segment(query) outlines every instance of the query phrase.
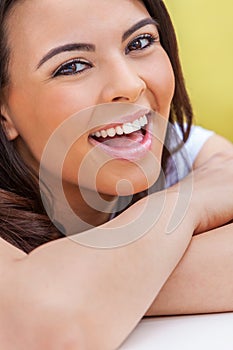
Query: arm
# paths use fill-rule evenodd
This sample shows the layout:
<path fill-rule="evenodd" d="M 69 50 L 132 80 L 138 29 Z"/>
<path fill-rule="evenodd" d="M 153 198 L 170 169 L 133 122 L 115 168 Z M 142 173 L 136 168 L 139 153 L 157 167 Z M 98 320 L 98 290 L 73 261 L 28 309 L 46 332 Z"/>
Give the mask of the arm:
<path fill-rule="evenodd" d="M 169 278 L 156 299 L 148 311 L 146 315 L 182 314 L 233 311 L 233 247 L 233 225 L 231 224 L 193 237 L 190 246 L 175 270 Z M 226 154 L 232 154 L 232 144 L 220 136 L 214 135 L 205 143 L 194 164 L 194 169 L 197 169 L 207 162 L 209 158 L 219 152 Z M 221 173 L 218 180 L 221 185 Z M 218 161 L 221 165 L 221 156 Z M 224 171 L 227 171 L 223 164 Z M 214 199 L 214 190 L 212 196 Z"/>
<path fill-rule="evenodd" d="M 233 153 L 233 144 L 229 141 L 219 135 L 213 135 L 207 140 L 195 160 L 193 167 L 194 170 L 197 169 L 206 162 L 207 162 L 209 158 L 220 152 L 224 154 L 228 154 L 232 155 Z"/>
<path fill-rule="evenodd" d="M 191 211 L 172 235 L 165 235 L 165 229 L 167 220 L 176 202 L 177 193 L 169 193 L 163 212 L 158 221 L 151 228 L 149 232 L 140 239 L 131 244 L 120 248 L 109 250 L 94 249 L 81 246 L 66 238 L 45 245 L 35 250 L 27 256 L 1 240 L 0 245 L 1 249 L 0 264 L 1 268 L 0 329 L 0 346 L 7 350 L 14 348 L 18 350 L 30 349 L 35 350 L 44 348 L 55 349 L 115 349 L 127 336 L 139 321 L 182 256 L 191 238 L 195 225 Z M 144 200 L 137 203 L 121 216 L 106 224 L 105 228 L 111 233 L 112 225 L 119 227 L 140 216 L 144 206 Z M 157 205 L 160 194 L 155 194 L 151 196 L 153 206 Z M 146 223 L 141 222 L 142 230 Z"/>
<path fill-rule="evenodd" d="M 33 251 L 29 256 L 21 255 L 19 251 L 0 240 L 1 253 L 0 258 L 1 275 L 0 322 L 0 342 L 4 350 L 15 348 L 19 350 L 27 348 L 34 350 L 43 348 L 56 349 L 115 349 L 124 340 L 144 314 L 184 253 L 194 231 L 200 225 L 199 221 L 201 210 L 199 203 L 198 196 L 193 198 L 190 207 L 183 220 L 171 236 L 165 234 L 168 219 L 176 203 L 178 191 L 176 187 L 168 191 L 166 204 L 162 214 L 159 219 L 143 237 L 135 242 L 121 248 L 110 250 L 100 250 L 82 247 L 68 239 L 64 239 L 47 244 Z M 120 226 L 125 224 L 139 216 L 144 207 L 144 199 L 137 203 L 111 222 L 104 225 L 110 234 L 114 224 L 121 231 Z M 222 187 L 216 187 L 219 211 L 222 207 L 221 203 L 226 203 L 228 210 L 219 213 L 218 224 L 227 222 L 229 215 L 233 210 L 232 196 L 229 201 L 223 194 Z M 206 172 L 215 176 L 206 179 L 209 186 L 211 178 L 214 187 L 219 181 L 219 169 L 212 168 Z M 207 197 L 203 205 L 207 206 L 209 215 L 216 209 L 211 198 Z M 150 195 L 151 209 L 155 208 L 158 204 L 160 193 Z M 198 186 L 206 188 L 205 172 L 199 172 L 200 180 Z M 223 176 L 224 183 L 229 183 L 228 179 L 233 177 L 227 171 Z M 145 222 L 140 222 L 141 228 L 143 233 Z M 228 194 L 232 190 L 231 186 L 227 186 Z M 147 209 L 149 214 L 154 211 Z"/>
<path fill-rule="evenodd" d="M 186 253 L 164 286 L 147 313 L 146 316 L 158 315 L 189 314 L 233 311 L 233 224 L 231 224 L 193 237 L 190 245 Z"/>

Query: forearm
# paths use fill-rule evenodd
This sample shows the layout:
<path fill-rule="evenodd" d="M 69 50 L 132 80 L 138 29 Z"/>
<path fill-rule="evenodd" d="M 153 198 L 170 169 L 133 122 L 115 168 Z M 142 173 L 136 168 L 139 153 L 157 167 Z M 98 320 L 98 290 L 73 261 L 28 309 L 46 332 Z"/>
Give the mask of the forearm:
<path fill-rule="evenodd" d="M 196 313 L 207 313 L 216 312 L 233 311 L 233 223 L 200 235 L 194 236 L 185 254 L 163 287 L 158 296 L 148 310 L 147 315 L 191 314 Z"/>
<path fill-rule="evenodd" d="M 13 295 L 11 312 L 5 310 L 5 322 L 14 327 L 11 333 L 15 334 L 17 345 L 20 350 L 25 348 L 25 344 L 20 348 L 19 339 L 24 334 L 23 340 L 29 339 L 35 328 L 41 331 L 41 338 L 47 332 L 45 325 L 54 321 L 59 330 L 59 335 L 67 331 L 67 325 L 72 326 L 74 333 L 81 328 L 84 335 L 84 341 L 89 341 L 84 349 L 114 349 L 123 341 L 139 321 L 182 256 L 192 236 L 194 224 L 187 216 L 172 235 L 166 235 L 167 220 L 176 202 L 176 196 L 171 195 L 166 203 L 160 218 L 143 237 L 130 244 L 120 248 L 103 250 L 84 247 L 66 239 L 50 243 L 35 250 L 27 257 L 22 260 L 21 266 L 16 269 L 11 269 L 19 275 L 16 297 L 17 302 L 15 306 Z M 140 202 L 119 217 L 105 225 L 106 229 L 111 229 L 115 224 L 119 229 L 138 213 L 140 215 Z M 141 229 L 145 229 L 145 223 L 141 221 Z M 106 324 L 109 330 L 106 334 Z M 156 205 L 156 195 L 154 195 Z M 91 332 L 92 337 L 88 337 Z"/>

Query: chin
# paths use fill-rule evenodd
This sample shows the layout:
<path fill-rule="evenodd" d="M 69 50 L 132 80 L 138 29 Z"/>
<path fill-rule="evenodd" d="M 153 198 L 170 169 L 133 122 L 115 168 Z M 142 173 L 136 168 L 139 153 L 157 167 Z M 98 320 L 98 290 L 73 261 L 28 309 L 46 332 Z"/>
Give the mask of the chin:
<path fill-rule="evenodd" d="M 147 190 L 149 188 L 155 183 L 159 176 L 160 170 L 147 172 L 145 175 L 140 168 L 136 168 L 133 172 L 129 173 L 125 171 L 123 176 L 123 172 L 120 177 L 119 174 L 114 174 L 114 172 L 108 173 L 108 176 L 103 176 L 103 173 L 99 174 L 96 185 L 99 193 L 111 196 L 124 196 L 133 195 L 140 192 Z M 103 183 L 103 179 L 107 179 L 107 181 Z"/>

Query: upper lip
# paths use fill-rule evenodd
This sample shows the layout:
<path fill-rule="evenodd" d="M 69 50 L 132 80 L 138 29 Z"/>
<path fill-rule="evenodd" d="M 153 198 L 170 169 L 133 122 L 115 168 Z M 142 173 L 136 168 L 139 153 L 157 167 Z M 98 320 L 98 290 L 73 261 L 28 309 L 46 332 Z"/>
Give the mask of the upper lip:
<path fill-rule="evenodd" d="M 108 124 L 104 124 L 104 125 L 92 130 L 91 129 L 90 135 L 98 131 L 105 129 L 105 130 L 114 127 L 122 125 L 126 123 L 130 123 L 137 119 L 144 116 L 144 115 L 148 115 L 151 111 L 151 109 L 145 108 L 146 109 L 141 109 L 134 113 L 134 114 L 123 116 L 117 119 L 117 121 L 113 123 Z"/>

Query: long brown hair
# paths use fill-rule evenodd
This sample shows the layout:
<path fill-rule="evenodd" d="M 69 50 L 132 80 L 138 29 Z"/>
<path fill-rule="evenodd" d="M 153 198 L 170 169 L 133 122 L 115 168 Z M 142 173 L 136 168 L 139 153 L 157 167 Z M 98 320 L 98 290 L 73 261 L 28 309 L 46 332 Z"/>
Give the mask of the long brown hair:
<path fill-rule="evenodd" d="M 4 128 L 4 117 L 0 114 L 0 236 L 10 243 L 28 253 L 37 247 L 49 241 L 63 237 L 63 236 L 51 222 L 48 217 L 43 206 L 40 195 L 37 176 L 33 172 L 24 162 L 17 150 L 14 141 L 8 141 Z M 169 121 L 174 124 L 176 122 L 179 126 L 183 135 L 183 141 L 185 142 L 189 135 L 193 115 L 191 106 L 185 86 L 178 54 L 178 50 L 176 38 L 173 26 L 170 17 L 162 0 L 142 0 L 150 15 L 159 23 L 159 30 L 161 42 L 170 59 L 174 72 L 176 84 L 174 96 L 172 102 Z M 8 17 L 11 10 L 21 0 L 0 0 L 0 105 L 2 102 L 3 91 L 10 81 L 10 76 L 8 70 L 8 66 L 10 55 L 7 43 L 6 26 Z M 164 148 L 162 160 L 162 166 L 165 170 L 169 156 L 168 151 Z"/>

